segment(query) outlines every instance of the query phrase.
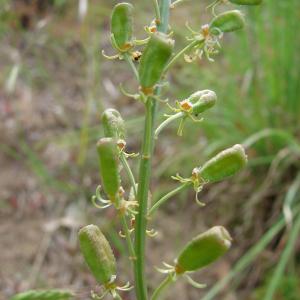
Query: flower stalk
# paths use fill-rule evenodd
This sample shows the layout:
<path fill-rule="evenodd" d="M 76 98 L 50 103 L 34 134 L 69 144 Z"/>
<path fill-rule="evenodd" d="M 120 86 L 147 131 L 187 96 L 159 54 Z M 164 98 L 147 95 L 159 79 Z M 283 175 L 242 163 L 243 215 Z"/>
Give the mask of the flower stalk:
<path fill-rule="evenodd" d="M 174 281 L 173 277 L 172 275 L 168 275 L 154 291 L 151 297 L 151 300 L 157 300 L 161 299 L 161 297 L 163 293 Z"/>
<path fill-rule="evenodd" d="M 147 219 L 148 194 L 150 185 L 151 171 L 151 160 L 154 147 L 154 125 L 156 114 L 156 102 L 153 97 L 148 97 L 145 106 L 145 114 L 144 133 L 139 173 L 138 190 L 137 199 L 139 204 L 138 211 L 138 215 L 136 216 L 135 235 L 135 251 L 136 257 L 134 269 L 135 277 L 136 296 L 138 300 L 147 300 L 148 296 L 147 285 L 145 273 L 145 245 L 146 241 Z M 166 33 L 168 28 L 170 0 L 162 0 L 160 7 L 160 21 L 157 27 L 158 31 Z M 160 89 L 156 89 L 155 93 L 157 97 L 160 93 Z"/>

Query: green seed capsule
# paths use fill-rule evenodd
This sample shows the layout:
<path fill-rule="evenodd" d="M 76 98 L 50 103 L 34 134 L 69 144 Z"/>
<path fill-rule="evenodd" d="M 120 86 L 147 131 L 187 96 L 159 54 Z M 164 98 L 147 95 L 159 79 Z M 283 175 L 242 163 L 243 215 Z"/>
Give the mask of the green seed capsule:
<path fill-rule="evenodd" d="M 113 35 L 116 45 L 119 49 L 118 50 L 126 52 L 127 50 L 131 48 L 132 44 L 133 21 L 133 6 L 129 3 L 123 2 L 125 3 L 120 3 L 115 6 L 112 13 L 111 20 L 111 31 Z"/>
<path fill-rule="evenodd" d="M 216 226 L 203 233 L 199 235 L 190 242 L 186 246 L 181 253 L 178 258 L 176 267 L 177 273 L 182 273 L 186 272 L 195 271 L 208 265 L 216 260 L 227 252 L 231 246 L 231 242 L 232 240 L 228 232 L 224 227 L 220 226 Z"/>
<path fill-rule="evenodd" d="M 244 149 L 241 145 L 237 144 L 232 147 L 221 152 L 204 164 L 198 171 L 199 176 L 206 181 L 211 182 L 216 182 L 224 179 L 235 174 L 245 167 L 247 163 L 247 157 Z"/>
<path fill-rule="evenodd" d="M 215 105 L 217 98 L 215 92 L 208 90 L 203 90 L 194 93 L 186 100 L 190 101 L 193 105 L 193 111 L 192 111 L 194 115 L 198 115 L 198 114 L 203 112 L 209 109 Z"/>
<path fill-rule="evenodd" d="M 119 153 L 117 145 L 116 140 L 112 138 L 102 138 L 98 141 L 97 146 L 99 161 L 100 173 L 102 181 L 103 188 L 105 192 L 109 197 L 113 201 L 114 201 L 119 190 L 120 185 L 119 166 Z"/>
<path fill-rule="evenodd" d="M 12 300 L 68 300 L 72 298 L 74 296 L 72 292 L 65 290 L 52 289 L 50 290 L 31 290 L 21 293 L 17 294 L 11 298 L 9 299 Z"/>
<path fill-rule="evenodd" d="M 231 3 L 241 5 L 259 5 L 261 4 L 263 0 L 229 0 Z"/>
<path fill-rule="evenodd" d="M 98 227 L 94 225 L 89 225 L 82 228 L 79 232 L 79 237 L 80 249 L 89 268 L 92 273 L 96 279 L 100 283 L 105 284 L 111 281 L 116 274 L 116 261 L 109 243 Z"/>
<path fill-rule="evenodd" d="M 102 117 L 103 128 L 104 130 L 104 135 L 107 137 L 112 137 L 120 139 L 124 139 L 125 135 L 125 123 L 120 114 L 117 110 L 113 109 L 108 109 L 103 112 Z"/>
<path fill-rule="evenodd" d="M 160 79 L 164 69 L 166 66 L 172 54 L 173 49 L 174 45 L 174 41 L 162 33 L 158 32 L 153 34 L 152 34 L 150 39 L 145 49 L 140 62 L 139 70 L 139 74 L 140 84 L 143 91 L 147 94 L 152 92 L 154 86 Z"/>
<path fill-rule="evenodd" d="M 221 33 L 219 32 L 230 32 L 238 30 L 244 27 L 245 23 L 245 21 L 242 13 L 238 10 L 231 10 L 233 11 L 229 11 L 222 13 L 214 18 L 209 25 L 211 33 L 217 35 Z"/>

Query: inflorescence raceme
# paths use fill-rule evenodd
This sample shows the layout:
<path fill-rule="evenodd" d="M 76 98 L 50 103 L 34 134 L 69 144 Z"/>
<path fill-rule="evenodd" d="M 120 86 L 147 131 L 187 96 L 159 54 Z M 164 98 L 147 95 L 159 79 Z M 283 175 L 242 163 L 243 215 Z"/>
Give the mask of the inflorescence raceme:
<path fill-rule="evenodd" d="M 152 205 L 150 188 L 151 174 L 151 160 L 155 143 L 162 131 L 173 122 L 179 121 L 177 133 L 180 136 L 184 134 L 184 125 L 187 120 L 199 123 L 203 121 L 203 114 L 213 108 L 217 101 L 216 92 L 207 89 L 195 91 L 185 98 L 175 101 L 175 105 L 171 105 L 168 100 L 162 98 L 162 91 L 170 86 L 167 75 L 168 71 L 180 60 L 191 63 L 204 56 L 210 61 L 214 61 L 213 57 L 220 51 L 222 38 L 225 34 L 242 29 L 245 25 L 244 16 L 239 10 L 231 10 L 216 14 L 216 7 L 221 4 L 258 5 L 263 0 L 216 0 L 211 4 L 212 18 L 208 24 L 199 24 L 199 30 L 194 30 L 187 24 L 189 35 L 187 39 L 188 44 L 181 50 L 175 53 L 174 35 L 169 24 L 169 10 L 176 8 L 187 0 L 152 0 L 154 6 L 155 16 L 150 25 L 145 26 L 146 36 L 141 39 L 134 38 L 134 5 L 125 2 L 117 4 L 112 11 L 110 36 L 112 47 L 117 53 L 111 56 L 102 53 L 107 59 L 120 59 L 126 61 L 139 85 L 138 91 L 129 94 L 121 85 L 122 94 L 139 101 L 145 108 L 144 132 L 140 154 L 130 154 L 126 152 L 126 137 L 125 123 L 119 111 L 111 108 L 104 111 L 101 118 L 101 123 L 104 136 L 99 139 L 97 148 L 101 182 L 92 198 L 93 205 L 101 210 L 110 207 L 114 209 L 122 227 L 119 235 L 126 240 L 130 261 L 133 267 L 134 284 L 127 283 L 118 285 L 118 274 L 115 256 L 109 243 L 102 231 L 95 225 L 88 225 L 79 230 L 79 239 L 80 249 L 86 263 L 97 282 L 103 289 L 102 293 L 91 292 L 92 299 L 101 299 L 109 294 L 115 299 L 122 299 L 121 292 L 135 290 L 136 300 L 148 300 L 147 278 L 145 271 L 145 245 L 147 236 L 154 237 L 157 233 L 155 229 L 148 230 L 148 224 L 162 205 L 182 191 L 189 188 L 195 189 L 197 203 L 201 206 L 205 204 L 199 201 L 198 196 L 204 185 L 211 184 L 223 180 L 240 172 L 247 165 L 247 157 L 243 145 L 235 145 L 220 152 L 200 166 L 196 166 L 188 177 L 178 175 L 171 177 L 179 184 L 176 188 L 163 196 Z M 205 284 L 195 282 L 190 275 L 198 270 L 205 268 L 225 254 L 231 248 L 232 238 L 223 226 L 214 226 L 187 243 L 172 264 L 163 263 L 164 267 L 156 269 L 166 276 L 152 293 L 151 300 L 161 299 L 163 293 L 168 286 L 181 278 L 185 278 L 190 285 L 197 288 L 204 288 Z M 49 300 L 65 300 L 73 297 L 73 293 L 57 290 L 45 291 L 30 291 L 16 295 L 11 300 L 26 300 L 30 299 Z M 169 111 L 165 116 L 165 120 L 155 128 L 157 107 L 161 103 L 165 104 Z M 131 167 L 130 158 L 139 158 L 139 173 L 137 177 Z M 130 185 L 128 191 L 122 181 L 125 172 Z"/>

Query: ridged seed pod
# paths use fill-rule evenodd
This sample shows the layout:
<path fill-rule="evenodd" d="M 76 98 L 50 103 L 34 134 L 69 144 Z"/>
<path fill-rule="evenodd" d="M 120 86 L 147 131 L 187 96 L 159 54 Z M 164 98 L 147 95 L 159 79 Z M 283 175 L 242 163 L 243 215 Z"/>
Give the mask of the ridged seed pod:
<path fill-rule="evenodd" d="M 74 296 L 72 292 L 66 290 L 52 289 L 50 290 L 31 290 L 21 293 L 15 295 L 9 300 L 68 300 L 72 298 Z"/>
<path fill-rule="evenodd" d="M 259 5 L 261 4 L 263 0 L 229 0 L 231 3 L 239 5 Z"/>
<path fill-rule="evenodd" d="M 217 35 L 221 33 L 219 32 L 230 32 L 238 30 L 243 28 L 245 24 L 245 22 L 243 14 L 238 10 L 231 10 L 233 11 L 228 11 L 220 14 L 215 17 L 211 22 L 209 26 L 211 34 L 215 34 Z"/>
<path fill-rule="evenodd" d="M 131 48 L 133 27 L 133 6 L 129 3 L 124 2 L 116 5 L 113 10 L 111 18 L 111 33 L 113 34 L 117 47 L 122 51 L 126 51 Z"/>
<path fill-rule="evenodd" d="M 191 242 L 188 243 L 182 251 L 177 260 L 176 269 L 178 273 L 181 273 L 195 271 L 201 268 L 205 267 L 215 261 L 220 257 L 226 253 L 231 246 L 231 242 L 232 240 L 229 233 L 224 227 L 220 226 L 216 226 L 203 233 L 194 238 Z"/>
<path fill-rule="evenodd" d="M 97 148 L 99 160 L 99 165 L 103 188 L 105 192 L 109 197 L 113 201 L 114 201 L 119 190 L 120 185 L 119 166 L 119 153 L 116 141 L 114 138 L 101 138 L 97 144 Z"/>
<path fill-rule="evenodd" d="M 80 249 L 89 268 L 92 273 L 98 282 L 104 284 L 110 282 L 111 278 L 116 275 L 116 261 L 109 243 L 98 227 L 94 225 L 89 225 L 82 228 L 79 232 L 79 239 Z"/>
<path fill-rule="evenodd" d="M 193 114 L 196 115 L 205 111 L 209 109 L 215 105 L 217 98 L 216 93 L 210 90 L 201 90 L 203 91 L 198 91 L 192 94 L 187 100 L 191 102 L 193 105 Z"/>
<path fill-rule="evenodd" d="M 104 131 L 104 135 L 107 137 L 112 137 L 120 139 L 124 139 L 125 133 L 125 123 L 120 114 L 117 110 L 113 109 L 107 109 L 103 112 L 102 117 L 102 122 Z"/>
<path fill-rule="evenodd" d="M 142 90 L 147 94 L 149 90 L 151 92 L 155 84 L 160 80 L 162 73 L 168 62 L 172 54 L 173 49 L 174 45 L 174 41 L 164 34 L 159 32 L 152 34 L 148 43 L 145 49 L 140 62 L 139 71 L 139 77 L 140 83 Z"/>
<path fill-rule="evenodd" d="M 206 181 L 211 182 L 216 182 L 222 180 L 227 177 L 229 177 L 235 174 L 241 170 L 246 166 L 247 162 L 247 157 L 244 149 L 241 145 L 237 144 L 232 147 L 221 152 L 204 164 L 198 171 L 199 176 Z"/>

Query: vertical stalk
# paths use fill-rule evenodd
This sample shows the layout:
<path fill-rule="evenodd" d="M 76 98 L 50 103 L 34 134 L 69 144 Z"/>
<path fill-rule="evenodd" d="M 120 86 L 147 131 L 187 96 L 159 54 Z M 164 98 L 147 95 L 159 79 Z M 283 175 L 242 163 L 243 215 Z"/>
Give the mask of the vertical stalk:
<path fill-rule="evenodd" d="M 139 204 L 138 211 L 138 215 L 136 216 L 135 235 L 135 250 L 136 258 L 134 267 L 136 296 L 137 300 L 148 300 L 148 294 L 145 273 L 145 246 L 146 238 L 147 220 L 148 196 L 151 174 L 151 161 L 154 145 L 154 125 L 156 110 L 156 102 L 152 97 L 148 97 L 145 107 L 146 111 L 144 130 L 144 135 L 143 139 L 140 166 L 139 171 L 138 188 L 137 199 Z M 171 0 L 161 0 L 160 5 L 160 22 L 157 29 L 162 32 L 167 32 L 169 20 L 169 12 Z M 159 94 L 159 89 L 156 89 L 156 94 Z"/>
<path fill-rule="evenodd" d="M 158 31 L 165 33 L 168 31 L 169 22 L 170 8 L 171 4 L 171 0 L 161 0 L 160 3 L 160 22 L 157 27 Z"/>
<path fill-rule="evenodd" d="M 127 245 L 130 257 L 130 260 L 134 261 L 136 258 L 133 244 L 131 239 L 130 232 L 128 227 L 126 218 L 124 214 L 122 213 L 121 212 L 120 217 L 123 229 L 124 232 Z"/>
<path fill-rule="evenodd" d="M 156 18 L 156 22 L 160 22 L 160 9 L 158 4 L 158 0 L 152 0 L 155 10 Z"/>
<path fill-rule="evenodd" d="M 129 258 L 134 261 L 136 256 L 135 257 L 135 252 L 133 244 L 131 238 L 129 229 L 127 223 L 126 217 L 124 212 L 119 209 L 121 200 L 120 197 L 116 197 L 116 208 L 118 208 L 119 216 L 122 226 L 124 232 L 125 238 L 127 245 L 130 257 Z"/>
<path fill-rule="evenodd" d="M 128 163 L 124 153 L 121 153 L 120 158 L 120 159 L 125 170 L 129 179 L 131 185 L 134 193 L 135 199 L 137 196 L 137 189 L 135 179 L 131 169 Z"/>
<path fill-rule="evenodd" d="M 138 215 L 136 216 L 135 239 L 135 252 L 136 256 L 135 273 L 135 281 L 136 295 L 138 300 L 144 300 L 148 299 L 146 280 L 144 271 L 145 267 L 145 246 L 147 222 L 147 215 L 148 193 L 150 184 L 151 170 L 151 160 L 153 145 L 153 119 L 152 112 L 154 100 L 149 96 L 146 105 L 146 114 L 144 132 L 144 136 L 142 148 L 142 155 L 140 164 L 139 179 L 137 199 L 139 204 L 138 211 Z"/>
<path fill-rule="evenodd" d="M 125 53 L 124 56 L 124 58 L 127 62 L 131 68 L 133 72 L 136 79 L 139 80 L 139 77 L 138 72 L 132 60 L 132 59 L 129 54 Z"/>

